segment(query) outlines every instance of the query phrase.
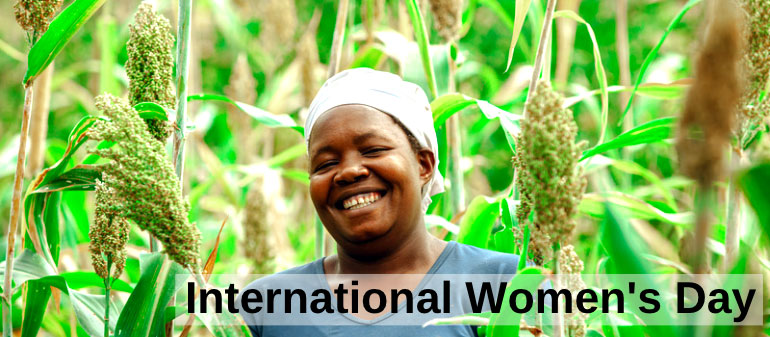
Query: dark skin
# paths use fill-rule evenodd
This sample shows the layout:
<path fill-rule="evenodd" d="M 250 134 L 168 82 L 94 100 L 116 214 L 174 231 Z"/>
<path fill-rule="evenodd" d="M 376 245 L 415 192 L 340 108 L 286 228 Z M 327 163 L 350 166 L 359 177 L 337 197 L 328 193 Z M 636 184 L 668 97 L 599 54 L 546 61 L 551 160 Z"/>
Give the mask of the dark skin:
<path fill-rule="evenodd" d="M 309 144 L 310 166 L 310 195 L 320 219 L 336 242 L 338 254 L 324 258 L 324 270 L 326 275 L 348 274 L 426 274 L 446 246 L 446 242 L 430 235 L 425 227 L 421 205 L 421 187 L 430 181 L 435 165 L 433 153 L 428 149 L 413 150 L 403 130 L 386 114 L 368 106 L 353 104 L 335 107 L 320 117 L 313 128 Z M 353 196 L 376 192 L 380 199 L 364 207 L 357 209 L 347 209 L 342 205 Z M 415 288 L 417 283 L 409 281 L 409 288 Z M 368 315 L 358 315 L 362 318 L 375 317 Z M 369 288 L 363 285 L 360 289 Z"/>

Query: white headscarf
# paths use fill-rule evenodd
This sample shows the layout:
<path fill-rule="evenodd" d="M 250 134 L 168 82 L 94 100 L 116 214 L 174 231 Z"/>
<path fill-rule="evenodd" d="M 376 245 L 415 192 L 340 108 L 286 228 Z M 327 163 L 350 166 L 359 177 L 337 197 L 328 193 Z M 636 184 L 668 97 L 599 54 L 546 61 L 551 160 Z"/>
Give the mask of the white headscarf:
<path fill-rule="evenodd" d="M 444 191 L 443 178 L 438 169 L 438 143 L 429 102 L 423 90 L 417 85 L 403 80 L 397 75 L 368 68 L 356 68 L 343 71 L 328 79 L 321 88 L 310 105 L 304 131 L 306 143 L 309 143 L 309 138 L 313 127 L 320 116 L 334 107 L 351 104 L 362 104 L 376 109 L 386 113 L 400 121 L 414 136 L 422 147 L 429 149 L 433 152 L 435 166 L 432 178 L 422 189 L 422 212 L 426 211 L 431 202 L 431 196 L 435 195 Z"/>

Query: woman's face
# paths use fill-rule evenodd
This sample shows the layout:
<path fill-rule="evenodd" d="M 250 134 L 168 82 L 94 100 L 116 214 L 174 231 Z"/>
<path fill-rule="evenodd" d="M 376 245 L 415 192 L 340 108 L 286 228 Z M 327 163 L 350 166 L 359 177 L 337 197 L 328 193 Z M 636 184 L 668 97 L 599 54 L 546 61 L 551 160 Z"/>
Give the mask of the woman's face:
<path fill-rule="evenodd" d="M 431 151 L 423 150 L 416 154 L 412 149 L 404 131 L 385 113 L 365 105 L 342 105 L 334 108 L 322 115 L 314 126 L 309 145 L 310 165 L 310 195 L 319 216 L 329 232 L 340 246 L 350 253 L 372 255 L 381 254 L 390 247 L 394 247 L 407 238 L 422 224 L 421 197 L 421 188 L 431 177 L 434 165 L 434 160 Z"/>

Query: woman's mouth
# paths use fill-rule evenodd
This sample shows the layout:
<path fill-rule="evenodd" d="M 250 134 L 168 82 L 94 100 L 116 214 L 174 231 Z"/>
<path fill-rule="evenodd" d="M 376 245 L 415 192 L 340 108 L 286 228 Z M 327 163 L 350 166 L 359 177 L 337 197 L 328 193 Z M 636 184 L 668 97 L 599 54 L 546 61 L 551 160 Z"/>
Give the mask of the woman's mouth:
<path fill-rule="evenodd" d="M 383 196 L 380 192 L 369 192 L 355 195 L 345 199 L 342 203 L 342 208 L 345 210 L 352 210 L 362 208 L 368 206 L 377 201 Z"/>

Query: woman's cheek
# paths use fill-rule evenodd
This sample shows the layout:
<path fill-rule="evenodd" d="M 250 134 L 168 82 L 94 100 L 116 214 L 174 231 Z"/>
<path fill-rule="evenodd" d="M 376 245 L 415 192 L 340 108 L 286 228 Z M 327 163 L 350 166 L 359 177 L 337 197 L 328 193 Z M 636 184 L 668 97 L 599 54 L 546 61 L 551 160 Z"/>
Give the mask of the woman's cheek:
<path fill-rule="evenodd" d="M 328 195 L 330 183 L 330 177 L 328 173 L 323 174 L 319 174 L 311 175 L 310 179 L 309 190 L 312 201 L 317 206 L 325 204 Z"/>

